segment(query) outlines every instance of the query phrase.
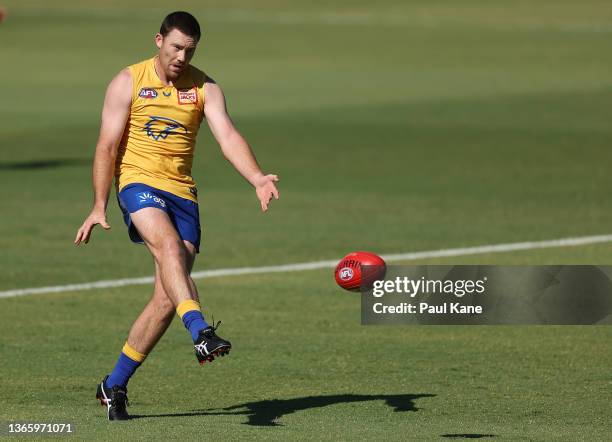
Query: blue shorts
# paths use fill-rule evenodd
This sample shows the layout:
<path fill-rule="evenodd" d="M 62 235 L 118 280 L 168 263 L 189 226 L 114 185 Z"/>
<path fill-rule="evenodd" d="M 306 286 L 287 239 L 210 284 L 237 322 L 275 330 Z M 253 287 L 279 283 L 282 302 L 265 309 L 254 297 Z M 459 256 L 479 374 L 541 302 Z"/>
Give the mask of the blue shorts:
<path fill-rule="evenodd" d="M 160 209 L 167 213 L 182 240 L 191 242 L 199 253 L 201 234 L 198 204 L 192 201 L 144 184 L 136 183 L 125 186 L 117 195 L 118 202 L 123 214 L 130 238 L 134 243 L 145 244 L 133 223 L 131 219 L 130 214 L 147 207 L 152 207 Z"/>

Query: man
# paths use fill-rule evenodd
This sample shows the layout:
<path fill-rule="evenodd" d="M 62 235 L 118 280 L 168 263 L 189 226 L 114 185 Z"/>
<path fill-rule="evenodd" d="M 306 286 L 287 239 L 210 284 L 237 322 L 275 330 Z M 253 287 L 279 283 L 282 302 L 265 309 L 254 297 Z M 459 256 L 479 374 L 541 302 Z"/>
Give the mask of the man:
<path fill-rule="evenodd" d="M 216 326 L 208 324 L 201 312 L 197 290 L 190 274 L 201 241 L 196 187 L 191 175 L 193 152 L 200 123 L 205 118 L 224 155 L 245 179 L 254 186 L 262 211 L 266 212 L 272 198 L 278 199 L 277 176 L 262 173 L 248 144 L 234 126 L 227 112 L 222 90 L 209 76 L 189 64 L 201 35 L 197 19 L 185 12 L 173 12 L 165 18 L 155 39 L 159 54 L 152 58 L 126 68 L 114 77 L 107 88 L 102 115 L 101 127 L 93 164 L 94 205 L 91 212 L 77 232 L 75 244 L 88 243 L 93 227 L 98 224 L 107 229 L 106 211 L 112 178 L 114 174 L 118 200 L 132 241 L 145 244 L 154 257 L 155 267 L 154 291 L 151 299 L 133 325 L 114 369 L 98 386 L 97 397 L 107 407 L 108 420 L 125 420 L 130 417 L 126 411 L 128 381 L 169 326 L 176 311 L 191 335 L 198 361 L 202 364 L 230 352 L 231 343 L 215 334 Z"/>

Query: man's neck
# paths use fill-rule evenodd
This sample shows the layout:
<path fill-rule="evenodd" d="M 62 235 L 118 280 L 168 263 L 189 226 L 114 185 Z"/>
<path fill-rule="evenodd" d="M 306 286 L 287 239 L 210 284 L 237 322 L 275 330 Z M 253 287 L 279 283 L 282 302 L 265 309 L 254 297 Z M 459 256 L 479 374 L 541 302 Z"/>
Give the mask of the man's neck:
<path fill-rule="evenodd" d="M 156 56 L 154 60 L 154 69 L 158 77 L 163 84 L 167 86 L 173 86 L 177 79 L 171 80 L 173 79 L 168 79 L 162 67 L 158 56 Z"/>

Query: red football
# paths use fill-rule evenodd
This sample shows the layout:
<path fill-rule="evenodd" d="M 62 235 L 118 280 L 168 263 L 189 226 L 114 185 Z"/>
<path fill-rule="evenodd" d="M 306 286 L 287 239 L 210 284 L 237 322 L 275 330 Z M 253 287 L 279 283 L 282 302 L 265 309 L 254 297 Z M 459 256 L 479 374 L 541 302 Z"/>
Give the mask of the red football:
<path fill-rule="evenodd" d="M 344 257 L 335 268 L 335 278 L 338 285 L 346 290 L 355 291 L 359 291 L 362 281 L 366 287 L 370 285 L 376 280 L 383 278 L 386 272 L 386 265 L 383 259 L 379 256 L 369 252 L 359 251 L 348 254 Z M 362 266 L 373 266 L 368 268 L 365 275 L 362 271 Z"/>

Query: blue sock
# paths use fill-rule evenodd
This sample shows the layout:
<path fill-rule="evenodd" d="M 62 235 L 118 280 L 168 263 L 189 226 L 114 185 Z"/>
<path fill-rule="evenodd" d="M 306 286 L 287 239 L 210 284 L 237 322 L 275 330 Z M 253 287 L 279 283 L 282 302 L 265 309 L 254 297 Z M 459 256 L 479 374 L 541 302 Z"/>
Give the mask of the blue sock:
<path fill-rule="evenodd" d="M 200 331 L 210 326 L 205 320 L 200 310 L 193 310 L 186 313 L 182 316 L 182 320 L 185 326 L 189 331 L 191 335 L 194 342 L 197 340 Z"/>
<path fill-rule="evenodd" d="M 134 350 L 126 343 L 120 356 L 113 370 L 105 382 L 106 387 L 111 388 L 116 385 L 122 386 L 126 387 L 131 376 L 135 373 L 136 369 L 140 366 L 146 355 L 139 353 Z M 133 355 L 130 357 L 126 354 Z M 138 361 L 134 359 L 141 359 Z"/>

